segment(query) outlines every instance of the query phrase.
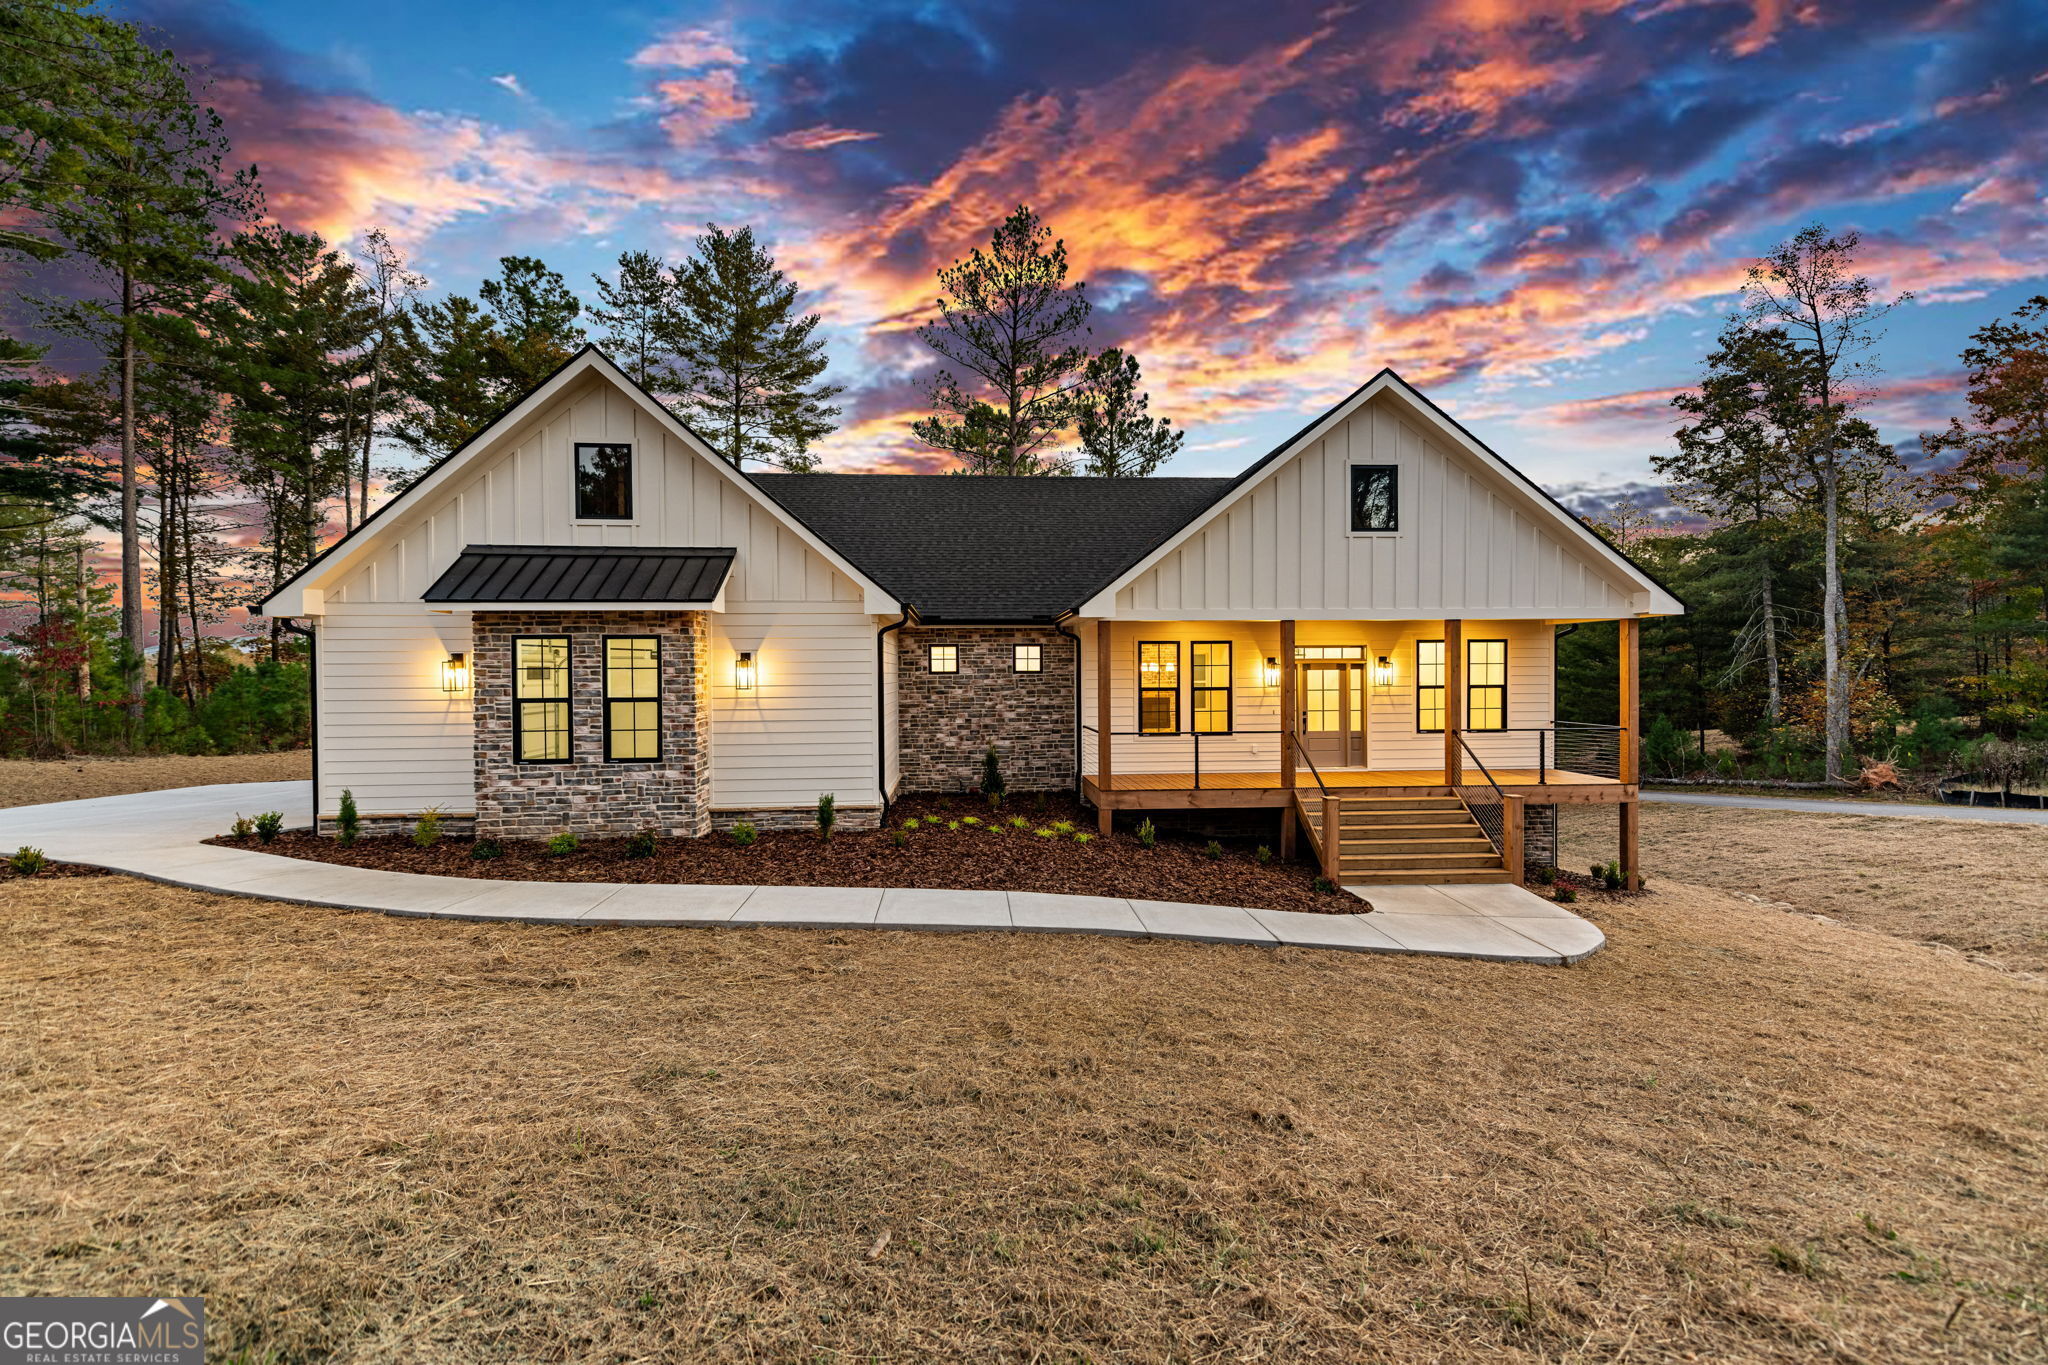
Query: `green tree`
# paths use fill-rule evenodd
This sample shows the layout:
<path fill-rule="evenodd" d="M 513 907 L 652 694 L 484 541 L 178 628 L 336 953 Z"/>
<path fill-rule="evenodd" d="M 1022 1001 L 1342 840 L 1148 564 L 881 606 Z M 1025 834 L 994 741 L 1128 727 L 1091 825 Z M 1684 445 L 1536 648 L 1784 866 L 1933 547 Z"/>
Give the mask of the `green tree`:
<path fill-rule="evenodd" d="M 1077 423 L 1084 474 L 1100 477 L 1138 477 L 1151 475 L 1180 450 L 1186 435 L 1173 429 L 1168 419 L 1149 416 L 1149 396 L 1140 389 L 1140 366 L 1135 356 L 1111 347 L 1087 360 L 1083 386 L 1077 396 Z"/>
<path fill-rule="evenodd" d="M 374 445 L 403 399 L 396 380 L 408 339 L 406 324 L 412 301 L 427 281 L 409 269 L 401 252 L 382 228 L 372 228 L 365 234 L 360 271 L 364 291 L 376 315 L 364 364 L 359 456 L 353 461 L 356 505 L 352 514 L 344 488 L 344 527 L 368 518 L 373 475 L 372 462 Z"/>
<path fill-rule="evenodd" d="M 1067 250 L 1027 206 L 1020 206 L 995 229 L 988 252 L 975 248 L 966 259 L 940 270 L 939 320 L 919 328 L 919 336 L 953 367 L 938 370 L 928 394 L 936 415 L 913 423 L 912 432 L 926 444 L 960 457 L 966 473 L 1008 475 L 1066 473 L 1068 463 L 1044 452 L 1073 424 L 1089 352 L 1081 342 L 1091 309 L 1083 283 L 1068 284 Z"/>
<path fill-rule="evenodd" d="M 601 302 L 588 310 L 591 319 L 605 329 L 600 341 L 610 355 L 638 385 L 657 395 L 677 395 L 686 389 L 681 376 L 676 372 L 668 341 L 680 329 L 678 282 L 661 257 L 643 250 L 629 250 L 619 255 L 616 282 L 599 275 L 592 276 Z"/>
<path fill-rule="evenodd" d="M 437 303 L 416 304 L 402 315 L 394 376 L 402 397 L 391 426 L 392 437 L 428 463 L 459 447 L 494 417 L 501 406 L 496 378 L 499 335 L 495 320 L 466 295 L 451 295 Z M 417 474 L 417 470 L 389 469 L 380 472 L 391 485 L 401 487 Z"/>
<path fill-rule="evenodd" d="M 582 306 L 567 286 L 564 277 L 533 257 L 507 256 L 500 259 L 500 276 L 479 286 L 479 298 L 496 323 L 492 358 L 500 408 L 514 401 L 539 384 L 582 346 L 586 335 L 578 321 Z"/>
<path fill-rule="evenodd" d="M 822 339 L 816 336 L 819 314 L 797 315 L 798 285 L 781 271 L 747 226 L 729 232 L 710 224 L 674 275 L 679 308 L 661 339 L 675 353 L 683 408 L 701 435 L 735 468 L 748 460 L 799 472 L 817 468 L 809 445 L 833 431 L 840 409 L 830 402 L 844 387 L 819 381 L 828 364 Z"/>

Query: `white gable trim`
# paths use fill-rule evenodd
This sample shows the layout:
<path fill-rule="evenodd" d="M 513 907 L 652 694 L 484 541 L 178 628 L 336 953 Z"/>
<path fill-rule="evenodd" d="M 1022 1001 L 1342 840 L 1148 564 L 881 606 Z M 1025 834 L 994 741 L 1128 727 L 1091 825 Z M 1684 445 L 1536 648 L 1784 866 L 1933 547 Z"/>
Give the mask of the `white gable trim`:
<path fill-rule="evenodd" d="M 1480 463 L 1538 516 L 1561 528 L 1594 553 L 1594 558 L 1628 588 L 1634 615 L 1683 614 L 1685 606 L 1626 559 L 1584 523 L 1542 493 L 1496 453 L 1478 441 L 1389 368 L 1384 370 L 1263 462 L 1254 475 L 1207 509 L 1085 602 L 1075 614 L 1084 618 L 1115 618 L 1117 595 L 1167 558 L 1340 424 L 1381 394 L 1392 392 L 1404 400 L 1404 407 L 1439 436 Z"/>
<path fill-rule="evenodd" d="M 613 383 L 685 446 L 710 462 L 724 478 L 860 588 L 867 614 L 900 614 L 901 603 L 754 485 L 627 376 L 595 346 L 588 346 L 423 477 L 264 599 L 256 610 L 266 616 L 295 617 L 321 613 L 324 597 L 321 586 L 358 561 L 366 549 L 402 520 L 387 515 L 448 485 L 500 444 L 519 424 L 593 372 Z"/>

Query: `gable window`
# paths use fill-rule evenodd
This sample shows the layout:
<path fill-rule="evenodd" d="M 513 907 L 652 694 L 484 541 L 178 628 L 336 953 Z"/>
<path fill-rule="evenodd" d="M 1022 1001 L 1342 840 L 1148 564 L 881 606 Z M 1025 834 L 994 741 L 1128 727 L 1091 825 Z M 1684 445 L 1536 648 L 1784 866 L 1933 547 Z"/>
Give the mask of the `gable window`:
<path fill-rule="evenodd" d="M 1350 469 L 1350 528 L 1353 533 L 1384 533 L 1398 531 L 1398 467 L 1390 465 L 1353 465 Z"/>
<path fill-rule="evenodd" d="M 1232 644 L 1227 641 L 1197 642 L 1190 644 L 1190 692 L 1192 729 L 1198 733 L 1228 733 L 1233 729 L 1232 706 Z"/>
<path fill-rule="evenodd" d="M 1172 734 L 1179 732 L 1179 644 L 1175 642 L 1140 642 L 1138 646 L 1138 730 L 1145 734 Z"/>
<path fill-rule="evenodd" d="M 1468 642 L 1466 728 L 1473 730 L 1504 730 L 1506 718 L 1506 640 L 1472 640 Z"/>
<path fill-rule="evenodd" d="M 659 640 L 655 637 L 607 637 L 604 642 L 604 727 L 606 760 L 614 762 L 639 762 L 659 760 L 661 752 Z"/>
<path fill-rule="evenodd" d="M 576 515 L 577 520 L 629 520 L 632 515 L 632 447 L 627 443 L 578 443 L 574 446 Z"/>
<path fill-rule="evenodd" d="M 1013 651 L 1013 671 L 1023 673 L 1036 673 L 1042 671 L 1042 646 L 1038 644 L 1016 644 Z"/>
<path fill-rule="evenodd" d="M 950 674 L 958 672 L 958 647 L 954 645 L 934 645 L 928 646 L 928 672 L 936 674 Z"/>
<path fill-rule="evenodd" d="M 1444 640 L 1422 640 L 1416 642 L 1416 729 L 1421 733 L 1442 732 L 1444 728 L 1445 686 Z"/>
<path fill-rule="evenodd" d="M 515 760 L 524 763 L 566 762 L 571 760 L 570 701 L 570 646 L 567 637 L 517 637 L 514 642 L 513 714 Z"/>

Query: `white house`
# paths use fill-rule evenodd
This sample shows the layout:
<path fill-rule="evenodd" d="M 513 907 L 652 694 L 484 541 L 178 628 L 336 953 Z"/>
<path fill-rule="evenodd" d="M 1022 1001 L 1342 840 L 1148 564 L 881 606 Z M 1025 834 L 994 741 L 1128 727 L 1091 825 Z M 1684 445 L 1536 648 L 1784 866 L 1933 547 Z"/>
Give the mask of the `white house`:
<path fill-rule="evenodd" d="M 713 830 L 744 818 L 762 827 L 809 823 L 819 794 L 833 792 L 846 825 L 872 824 L 899 792 L 968 787 L 993 743 L 1013 789 L 1076 788 L 1108 828 L 1116 810 L 1267 807 L 1341 879 L 1511 879 L 1553 829 L 1559 801 L 1614 803 L 1631 866 L 1635 807 L 1635 639 L 1640 618 L 1684 610 L 1671 594 L 1388 370 L 1234 479 L 1019 479 L 827 474 L 744 476 L 593 348 L 588 348 L 269 597 L 263 613 L 307 621 L 315 646 L 316 815 L 325 826 L 349 788 L 369 826 L 409 821 L 431 806 L 489 836 Z M 1559 725 L 1552 704 L 1554 626 L 1597 619 L 1621 621 L 1622 687 L 1612 725 Z"/>

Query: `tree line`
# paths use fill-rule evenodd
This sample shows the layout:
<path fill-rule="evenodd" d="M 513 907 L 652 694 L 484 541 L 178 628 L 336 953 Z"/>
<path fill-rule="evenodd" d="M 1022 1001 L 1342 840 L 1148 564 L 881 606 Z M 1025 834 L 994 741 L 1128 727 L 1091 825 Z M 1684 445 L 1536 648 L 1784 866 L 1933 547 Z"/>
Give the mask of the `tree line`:
<path fill-rule="evenodd" d="M 266 667 L 265 697 L 305 688 L 296 636 L 275 620 L 238 645 L 222 637 L 223 625 L 297 570 L 593 340 L 734 466 L 817 472 L 816 446 L 841 416 L 816 315 L 750 227 L 708 226 L 679 260 L 628 249 L 585 304 L 563 275 L 532 255 L 506 255 L 473 292 L 435 296 L 383 228 L 340 245 L 269 219 L 258 167 L 234 164 L 229 131 L 177 57 L 87 0 L 22 0 L 0 11 L 0 123 L 19 132 L 0 142 L 0 250 L 18 278 L 40 275 L 60 286 L 45 292 L 18 286 L 0 347 L 0 588 L 26 600 L 31 619 L 0 648 L 0 751 L 219 745 L 228 742 L 288 743 L 304 731 L 304 705 L 208 727 L 210 699 L 254 657 Z M 913 433 L 976 474 L 1150 474 L 1180 446 L 1180 434 L 1148 412 L 1135 359 L 1121 350 L 1088 351 L 1085 285 L 1068 282 L 1064 247 L 1023 207 L 995 231 L 990 248 L 940 273 L 947 300 L 925 339 L 965 373 L 934 382 L 935 417 Z M 58 334 L 94 361 L 83 375 L 53 371 L 29 326 Z M 95 564 L 102 536 L 118 548 L 119 574 L 109 586 Z M 1070 435 L 1079 450 L 1057 457 L 1047 443 Z"/>

